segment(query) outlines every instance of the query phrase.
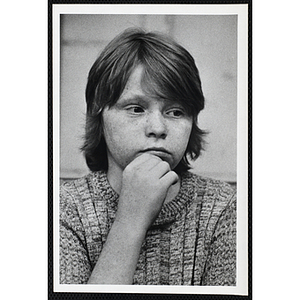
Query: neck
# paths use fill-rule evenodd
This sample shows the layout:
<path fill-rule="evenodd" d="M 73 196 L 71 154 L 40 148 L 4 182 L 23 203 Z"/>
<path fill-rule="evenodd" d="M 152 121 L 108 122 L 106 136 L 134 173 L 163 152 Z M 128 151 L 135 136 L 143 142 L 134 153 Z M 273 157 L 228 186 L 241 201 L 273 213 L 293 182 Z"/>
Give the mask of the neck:
<path fill-rule="evenodd" d="M 116 193 L 120 195 L 121 190 L 122 186 L 122 175 L 123 171 L 121 169 L 112 167 L 109 167 L 107 173 L 107 177 L 110 184 L 113 189 Z"/>

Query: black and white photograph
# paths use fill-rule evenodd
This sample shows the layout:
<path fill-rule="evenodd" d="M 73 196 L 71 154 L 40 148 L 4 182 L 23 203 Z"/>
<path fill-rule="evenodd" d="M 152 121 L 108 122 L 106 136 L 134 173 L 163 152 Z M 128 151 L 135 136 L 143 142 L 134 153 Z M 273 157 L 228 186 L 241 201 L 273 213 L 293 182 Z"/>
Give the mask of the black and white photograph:
<path fill-rule="evenodd" d="M 2 2 L 0 23 L 1 39 L 1 127 L 1 299 L 99 300 L 164 300 L 238 300 L 299 299 L 299 188 L 300 151 L 299 134 L 300 2 L 296 0 L 184 1 L 121 1 L 17 0 Z"/>
<path fill-rule="evenodd" d="M 249 197 L 248 148 L 248 106 L 248 4 L 226 5 L 57 5 L 53 6 L 53 206 L 53 280 L 54 292 L 133 293 L 249 295 L 248 220 Z"/>

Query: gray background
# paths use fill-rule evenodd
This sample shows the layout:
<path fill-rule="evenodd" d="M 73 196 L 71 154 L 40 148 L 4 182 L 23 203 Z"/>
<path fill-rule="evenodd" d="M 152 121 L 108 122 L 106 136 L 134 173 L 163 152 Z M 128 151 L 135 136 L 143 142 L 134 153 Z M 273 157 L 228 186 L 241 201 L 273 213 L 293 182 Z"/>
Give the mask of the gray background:
<path fill-rule="evenodd" d="M 82 137 L 84 133 L 85 113 L 85 87 L 89 70 L 100 52 L 111 39 L 128 27 L 138 26 L 147 30 L 154 30 L 164 32 L 170 35 L 188 50 L 194 57 L 199 70 L 206 102 L 205 108 L 200 114 L 198 119 L 200 128 L 210 132 L 206 139 L 207 143 L 206 149 L 197 161 L 193 163 L 193 172 L 198 174 L 232 182 L 236 182 L 237 151 L 237 16 L 233 15 L 136 15 L 72 15 L 61 15 L 60 106 L 60 177 L 64 179 L 75 178 L 85 175 L 88 171 L 82 154 L 79 149 L 82 144 Z"/>

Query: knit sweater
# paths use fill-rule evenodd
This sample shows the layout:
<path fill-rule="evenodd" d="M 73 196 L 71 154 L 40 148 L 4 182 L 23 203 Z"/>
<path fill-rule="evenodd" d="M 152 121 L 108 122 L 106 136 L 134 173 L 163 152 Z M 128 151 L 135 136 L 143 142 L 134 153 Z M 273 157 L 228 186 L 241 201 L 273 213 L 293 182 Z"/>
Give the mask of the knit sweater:
<path fill-rule="evenodd" d="M 134 275 L 133 284 L 146 285 L 236 285 L 236 195 L 234 189 L 228 184 L 218 181 L 201 177 L 186 171 L 181 177 L 181 186 L 178 195 L 171 201 L 164 204 L 157 218 L 148 231 L 140 251 L 140 255 Z M 61 186 L 60 199 L 60 283 L 81 284 L 87 282 L 102 250 L 115 217 L 118 203 L 118 194 L 112 189 L 104 172 L 93 172 L 80 179 L 65 183 Z"/>

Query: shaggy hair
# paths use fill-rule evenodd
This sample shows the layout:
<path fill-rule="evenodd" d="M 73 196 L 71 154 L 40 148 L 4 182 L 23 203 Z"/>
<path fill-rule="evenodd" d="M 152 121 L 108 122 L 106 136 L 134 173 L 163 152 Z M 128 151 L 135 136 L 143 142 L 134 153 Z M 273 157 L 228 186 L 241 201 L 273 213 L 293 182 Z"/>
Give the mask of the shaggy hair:
<path fill-rule="evenodd" d="M 108 170 L 107 150 L 102 127 L 102 111 L 104 107 L 111 107 L 118 101 L 133 70 L 140 64 L 144 67 L 142 82 L 148 92 L 163 99 L 168 99 L 181 104 L 193 119 L 192 130 L 187 148 L 182 159 L 174 170 L 179 173 L 188 170 L 190 166 L 188 159 L 196 160 L 203 148 L 203 135 L 206 133 L 197 126 L 197 116 L 204 107 L 204 100 L 199 73 L 193 58 L 187 50 L 168 37 L 159 33 L 147 33 L 139 29 L 130 29 L 119 35 L 110 42 L 96 60 L 89 73 L 86 89 L 86 97 L 87 111 L 84 143 L 82 147 L 90 171 Z"/>

